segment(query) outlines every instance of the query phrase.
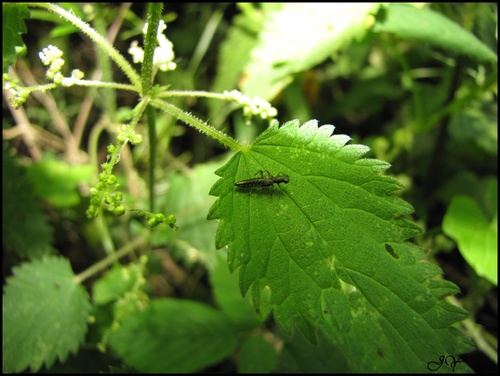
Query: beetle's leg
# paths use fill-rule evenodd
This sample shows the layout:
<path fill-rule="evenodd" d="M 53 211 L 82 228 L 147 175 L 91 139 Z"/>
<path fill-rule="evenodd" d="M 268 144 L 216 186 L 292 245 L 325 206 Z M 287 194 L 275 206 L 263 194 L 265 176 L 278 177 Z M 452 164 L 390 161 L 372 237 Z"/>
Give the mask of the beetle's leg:
<path fill-rule="evenodd" d="M 261 178 L 263 178 L 263 172 L 264 171 L 261 170 L 257 171 L 257 173 L 253 176 L 255 176 L 260 173 L 261 174 Z"/>

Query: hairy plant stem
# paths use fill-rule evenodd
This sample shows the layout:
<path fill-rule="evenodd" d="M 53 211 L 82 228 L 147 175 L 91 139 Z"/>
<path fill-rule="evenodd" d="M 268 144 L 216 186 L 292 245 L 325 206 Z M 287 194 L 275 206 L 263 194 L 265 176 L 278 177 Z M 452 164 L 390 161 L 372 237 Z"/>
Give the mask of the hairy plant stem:
<path fill-rule="evenodd" d="M 157 144 L 156 135 L 156 120 L 155 111 L 152 106 L 148 105 L 146 109 L 147 120 L 148 126 L 149 148 L 149 200 L 149 208 L 150 212 L 155 212 L 155 204 L 154 183 L 155 181 L 154 176 L 156 161 L 156 148 Z"/>
<path fill-rule="evenodd" d="M 142 92 L 143 96 L 149 95 L 153 84 L 154 75 L 153 71 L 154 57 L 155 49 L 158 43 L 158 29 L 163 7 L 163 3 L 150 3 L 148 7 L 148 25 L 145 37 L 144 57 L 141 74 L 142 86 Z M 156 136 L 156 119 L 154 109 L 148 105 L 146 111 L 148 127 L 149 147 L 149 197 L 149 205 L 151 213 L 155 211 L 154 178 L 156 159 L 156 147 L 157 143 Z"/>
<path fill-rule="evenodd" d="M 190 114 L 187 113 L 175 106 L 169 103 L 159 99 L 152 99 L 150 104 L 168 113 L 187 124 L 195 128 L 220 142 L 235 151 L 244 151 L 245 147 L 229 136 L 222 132 L 216 129 Z"/>
<path fill-rule="evenodd" d="M 74 14 L 65 10 L 57 5 L 50 3 L 26 3 L 26 5 L 45 9 L 50 11 L 62 17 L 72 24 L 79 28 L 84 33 L 89 36 L 92 40 L 108 54 L 123 71 L 127 76 L 133 85 L 140 89 L 141 87 L 141 79 L 133 67 L 129 63 L 107 40 L 107 39 L 100 34 L 89 25 Z"/>
<path fill-rule="evenodd" d="M 158 43 L 158 28 L 163 6 L 163 3 L 150 3 L 148 7 L 148 26 L 144 41 L 144 56 L 141 73 L 142 87 L 142 92 L 143 96 L 147 95 L 151 89 L 153 80 L 153 65 L 155 49 Z"/>

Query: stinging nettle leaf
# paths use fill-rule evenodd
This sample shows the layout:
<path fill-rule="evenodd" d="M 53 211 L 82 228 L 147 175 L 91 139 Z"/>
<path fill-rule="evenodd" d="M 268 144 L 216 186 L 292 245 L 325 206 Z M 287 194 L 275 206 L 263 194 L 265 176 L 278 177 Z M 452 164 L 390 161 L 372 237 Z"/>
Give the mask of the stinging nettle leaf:
<path fill-rule="evenodd" d="M 461 253 L 465 259 L 478 275 L 487 279 L 496 286 L 498 283 L 498 231 L 497 222 L 496 205 L 492 206 L 492 209 L 495 213 L 493 218 L 488 219 L 476 200 L 468 196 L 462 195 L 456 195 L 452 199 L 444 218 L 442 226 L 444 233 L 457 241 Z M 497 199 L 497 181 L 492 181 L 491 183 L 493 190 L 490 190 L 491 198 L 494 203 Z"/>
<path fill-rule="evenodd" d="M 74 275 L 68 260 L 62 258 L 50 257 L 24 264 L 13 269 L 14 276 L 8 278 L 3 297 L 3 372 L 20 372 L 29 367 L 36 373 L 44 364 L 48 369 L 52 366 L 57 358 L 63 363 L 71 352 L 75 353 L 84 339 L 87 328 L 87 321 L 90 311 L 90 305 L 87 294 L 83 287 L 75 281 Z"/>
<path fill-rule="evenodd" d="M 216 172 L 221 178 L 213 187 L 210 193 L 219 197 L 210 210 L 207 218 L 221 220 L 216 235 L 217 248 L 228 245 L 228 264 L 231 272 L 239 268 L 240 287 L 243 295 L 251 288 L 256 312 L 261 311 L 261 296 L 270 292 L 269 303 L 273 309 L 275 319 L 285 333 L 292 334 L 294 323 L 311 343 L 315 343 L 318 326 L 328 338 L 342 347 L 353 371 L 391 370 L 396 371 L 426 371 L 425 364 L 439 353 L 465 352 L 471 349 L 470 344 L 448 326 L 466 317 L 466 312 L 442 300 L 444 296 L 456 291 L 447 285 L 428 280 L 439 273 L 439 269 L 418 261 L 425 255 L 419 248 L 404 241 L 422 231 L 417 225 L 401 217 L 413 213 L 412 205 L 390 194 L 403 187 L 398 181 L 381 173 L 389 167 L 388 163 L 371 159 L 360 159 L 369 149 L 362 145 L 346 145 L 350 137 L 343 135 L 332 135 L 334 127 L 330 125 L 318 127 L 316 120 L 300 125 L 298 121 L 291 121 L 279 128 L 276 123 L 259 136 L 248 149 L 235 155 L 228 163 Z M 253 177 L 259 171 L 267 171 L 275 177 L 278 173 L 289 175 L 289 183 L 271 187 L 244 189 L 233 186 L 236 182 Z M 384 337 L 385 341 L 362 341 L 367 330 Z"/>

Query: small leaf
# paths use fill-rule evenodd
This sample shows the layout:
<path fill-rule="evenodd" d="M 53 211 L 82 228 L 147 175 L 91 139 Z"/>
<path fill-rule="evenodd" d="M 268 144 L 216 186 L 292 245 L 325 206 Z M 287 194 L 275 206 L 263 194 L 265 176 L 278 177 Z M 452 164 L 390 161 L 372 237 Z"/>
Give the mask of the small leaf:
<path fill-rule="evenodd" d="M 171 299 L 157 299 L 142 313 L 126 318 L 119 329 L 111 335 L 109 343 L 120 356 L 126 364 L 134 367 L 141 372 L 158 373 L 181 373 L 194 372 L 221 361 L 229 355 L 236 345 L 238 339 L 237 332 L 227 321 L 227 317 L 209 306 L 196 302 Z"/>
<path fill-rule="evenodd" d="M 231 271 L 239 268 L 240 288 L 244 295 L 251 286 L 255 308 L 259 312 L 264 295 L 268 295 L 277 322 L 284 332 L 291 335 L 294 323 L 310 342 L 315 342 L 318 326 L 336 344 L 343 347 L 352 372 L 368 372 L 378 370 L 425 372 L 424 359 L 434 357 L 436 353 L 458 353 L 472 349 L 469 341 L 454 332 L 450 325 L 466 317 L 466 312 L 442 300 L 443 296 L 459 291 L 453 285 L 428 280 L 439 273 L 439 269 L 429 264 L 419 262 L 424 252 L 405 240 L 421 232 L 419 226 L 401 217 L 413 212 L 413 206 L 390 194 L 403 186 L 394 179 L 380 174 L 390 166 L 387 162 L 371 159 L 360 159 L 369 149 L 362 145 L 345 145 L 350 137 L 332 134 L 334 127 L 329 125 L 318 128 L 315 120 L 299 126 L 299 121 L 290 121 L 280 128 L 275 124 L 262 133 L 246 151 L 238 153 L 224 166 L 216 172 L 221 177 L 210 193 L 219 197 L 210 210 L 207 218 L 221 220 L 215 237 L 218 249 L 228 244 L 228 264 Z M 269 171 L 273 176 L 281 173 L 289 176 L 289 183 L 280 187 L 268 187 L 245 190 L 234 186 L 235 182 L 250 178 L 259 170 Z M 376 333 L 387 341 L 362 341 L 367 332 Z"/>
<path fill-rule="evenodd" d="M 4 289 L 3 306 L 3 372 L 20 372 L 29 367 L 36 373 L 44 364 L 48 369 L 52 366 L 57 358 L 63 363 L 71 352 L 75 353 L 84 339 L 87 328 L 87 320 L 90 310 L 90 305 L 87 294 L 83 287 L 75 282 L 74 275 L 68 260 L 52 257 L 30 263 L 25 263 L 13 269 L 14 276 L 9 278 Z"/>
<path fill-rule="evenodd" d="M 417 8 L 412 5 L 392 3 L 384 9 L 379 20 L 372 29 L 377 32 L 388 32 L 393 33 L 403 38 L 420 41 L 436 47 L 452 51 L 461 55 L 470 56 L 481 62 L 497 62 L 497 55 L 474 35 L 449 19 L 438 13 L 430 9 L 424 8 Z"/>
<path fill-rule="evenodd" d="M 488 219 L 476 201 L 470 197 L 461 195 L 454 196 L 443 220 L 443 231 L 452 238 L 457 241 L 460 252 L 468 263 L 475 270 L 478 275 L 488 279 L 491 282 L 496 285 L 498 281 L 498 239 L 497 216 L 497 181 L 491 183 L 492 188 L 488 192 L 491 196 L 490 201 L 495 203 L 491 208 L 495 211 L 493 217 Z"/>

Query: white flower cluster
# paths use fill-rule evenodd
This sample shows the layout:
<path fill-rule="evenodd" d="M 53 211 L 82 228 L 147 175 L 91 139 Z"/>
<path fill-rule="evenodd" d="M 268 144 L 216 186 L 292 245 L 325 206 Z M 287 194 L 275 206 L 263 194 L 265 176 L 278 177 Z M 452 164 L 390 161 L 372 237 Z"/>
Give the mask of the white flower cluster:
<path fill-rule="evenodd" d="M 43 49 L 39 54 L 40 59 L 44 65 L 49 66 L 46 76 L 56 84 L 61 84 L 68 87 L 73 85 L 79 80 L 83 79 L 84 73 L 77 69 L 73 70 L 71 76 L 66 78 L 62 75 L 61 70 L 65 62 L 62 58 L 63 52 L 56 47 L 51 45 Z"/>
<path fill-rule="evenodd" d="M 64 66 L 64 61 L 65 60 L 61 59 L 63 52 L 56 47 L 51 45 L 49 45 L 49 46 L 43 49 L 39 54 L 40 59 L 41 59 L 43 64 L 46 65 L 54 64 L 56 66 L 62 67 L 63 64 Z"/>
<path fill-rule="evenodd" d="M 59 84 L 63 81 L 63 76 L 60 72 L 65 62 L 62 58 L 63 52 L 56 47 L 51 45 L 43 49 L 39 54 L 40 59 L 44 65 L 49 66 L 49 68 L 46 75 L 48 79 L 53 80 L 55 84 Z"/>
<path fill-rule="evenodd" d="M 163 20 L 160 20 L 157 35 L 157 39 L 159 46 L 155 48 L 153 60 L 154 67 L 159 69 L 162 71 L 167 71 L 176 69 L 176 63 L 173 61 L 175 57 L 173 50 L 173 45 L 166 37 L 163 32 L 167 27 Z M 134 63 L 139 63 L 143 61 L 144 57 L 144 50 L 138 46 L 138 41 L 133 41 L 128 51 L 131 56 L 132 56 Z M 147 22 L 142 30 L 144 35 L 147 31 L 148 23 Z"/>
<path fill-rule="evenodd" d="M 243 112 L 245 117 L 248 118 L 255 115 L 260 115 L 261 118 L 266 119 L 271 119 L 277 116 L 277 112 L 276 108 L 272 107 L 270 103 L 256 95 L 253 99 L 251 99 L 245 96 L 237 90 L 231 91 L 224 91 L 224 95 L 228 100 L 232 100 L 242 105 L 243 107 Z"/>
<path fill-rule="evenodd" d="M 142 48 L 138 46 L 138 42 L 134 40 L 131 44 L 130 49 L 129 47 L 128 52 L 132 57 L 134 63 L 140 63 L 143 61 L 144 57 L 144 52 Z"/>

